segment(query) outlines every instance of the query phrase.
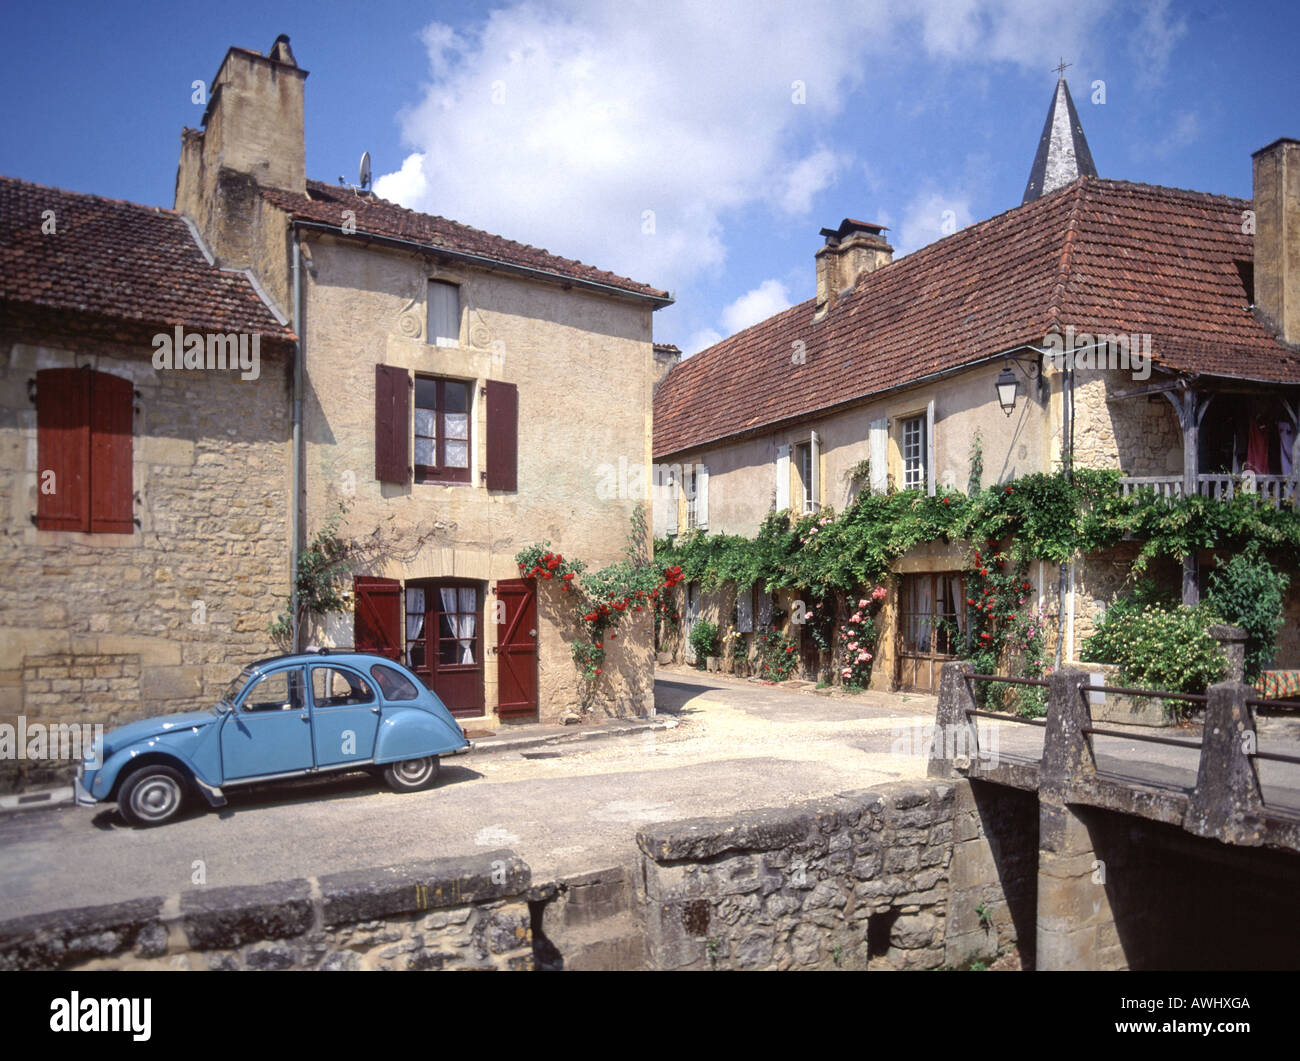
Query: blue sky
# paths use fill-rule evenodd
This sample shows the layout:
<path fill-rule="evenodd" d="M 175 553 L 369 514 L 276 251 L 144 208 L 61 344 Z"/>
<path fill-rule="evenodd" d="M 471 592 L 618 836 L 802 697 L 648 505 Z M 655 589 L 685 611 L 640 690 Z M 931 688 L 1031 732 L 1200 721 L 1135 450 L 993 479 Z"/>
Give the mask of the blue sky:
<path fill-rule="evenodd" d="M 1300 18 L 1293 0 L 1251 3 L 994 0 L 808 0 L 804 3 L 552 0 L 517 3 L 368 2 L 48 3 L 11 6 L 6 19 L 6 62 L 0 65 L 0 174 L 160 206 L 172 205 L 180 129 L 198 124 L 203 109 L 191 102 L 192 81 L 212 78 L 228 44 L 268 50 L 277 33 L 288 33 L 306 81 L 307 173 L 321 180 L 354 179 L 360 153 L 371 151 L 380 194 L 672 290 L 679 303 L 656 314 L 656 338 L 692 350 L 812 295 L 818 230 L 849 216 L 886 224 L 899 255 L 940 237 L 945 210 L 962 226 L 1019 205 L 1055 81 L 1058 56 L 1073 64 L 1066 73 L 1100 175 L 1250 197 L 1250 153 L 1280 136 L 1300 136 L 1300 65 L 1293 54 Z M 1101 80 L 1106 101 L 1092 102 Z"/>

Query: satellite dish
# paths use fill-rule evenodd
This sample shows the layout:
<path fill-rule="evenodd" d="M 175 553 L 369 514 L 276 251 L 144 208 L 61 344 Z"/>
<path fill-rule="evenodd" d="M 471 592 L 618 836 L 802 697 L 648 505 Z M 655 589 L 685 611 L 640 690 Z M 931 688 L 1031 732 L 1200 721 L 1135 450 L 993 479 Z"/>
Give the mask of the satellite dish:
<path fill-rule="evenodd" d="M 371 160 L 369 152 L 365 151 L 361 157 L 359 173 L 359 185 L 361 189 L 365 190 L 369 188 L 372 176 L 371 169 Z"/>

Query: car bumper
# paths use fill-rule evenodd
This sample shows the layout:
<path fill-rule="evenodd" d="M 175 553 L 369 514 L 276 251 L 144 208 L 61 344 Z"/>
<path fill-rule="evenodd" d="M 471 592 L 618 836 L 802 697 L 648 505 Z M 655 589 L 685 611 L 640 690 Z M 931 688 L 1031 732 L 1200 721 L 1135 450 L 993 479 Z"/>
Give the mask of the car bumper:
<path fill-rule="evenodd" d="M 74 781 L 74 801 L 77 806 L 94 806 L 98 801 L 93 797 L 84 784 L 84 768 L 79 766 Z"/>
<path fill-rule="evenodd" d="M 468 754 L 473 748 L 473 741 L 467 741 L 466 745 L 460 748 L 443 754 L 443 757 L 453 757 Z"/>

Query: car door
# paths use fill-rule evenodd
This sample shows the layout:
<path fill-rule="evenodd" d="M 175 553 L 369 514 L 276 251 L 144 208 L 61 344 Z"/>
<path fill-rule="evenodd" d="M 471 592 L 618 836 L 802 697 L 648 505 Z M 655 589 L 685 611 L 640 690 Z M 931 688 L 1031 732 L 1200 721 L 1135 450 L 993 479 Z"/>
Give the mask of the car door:
<path fill-rule="evenodd" d="M 302 667 L 292 667 L 270 672 L 254 680 L 244 692 L 239 703 L 223 723 L 221 738 L 223 782 L 241 779 L 310 771 L 314 766 L 310 715 L 304 694 Z"/>
<path fill-rule="evenodd" d="M 372 760 L 380 716 L 381 705 L 373 685 L 354 669 L 330 664 L 321 664 L 310 667 L 310 685 L 312 704 L 312 724 L 317 765 L 321 767 L 338 765 L 350 762 L 367 762 Z"/>

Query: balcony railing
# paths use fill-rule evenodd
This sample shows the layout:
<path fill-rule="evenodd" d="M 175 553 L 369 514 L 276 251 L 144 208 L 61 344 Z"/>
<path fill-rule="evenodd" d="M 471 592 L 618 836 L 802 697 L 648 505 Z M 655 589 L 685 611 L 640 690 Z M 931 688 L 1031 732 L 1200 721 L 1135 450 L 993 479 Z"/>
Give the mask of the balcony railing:
<path fill-rule="evenodd" d="M 1230 501 L 1238 493 L 1252 494 L 1276 508 L 1284 499 L 1295 504 L 1300 483 L 1295 476 L 1267 475 L 1253 475 L 1249 473 L 1243 475 L 1219 474 L 1203 474 L 1197 476 L 1197 494 L 1216 500 Z M 1159 496 L 1177 500 L 1184 495 L 1183 476 L 1166 476 L 1123 477 L 1120 481 L 1123 496 L 1127 497 L 1145 489 L 1152 489 Z"/>

